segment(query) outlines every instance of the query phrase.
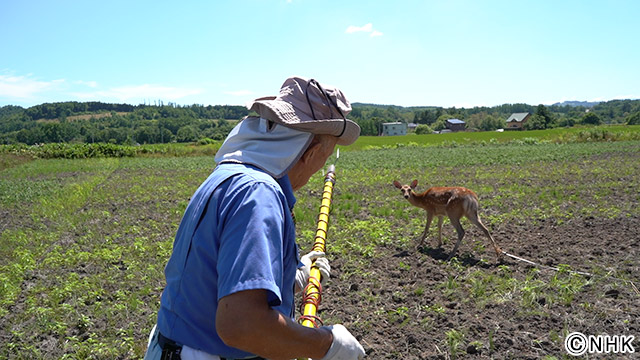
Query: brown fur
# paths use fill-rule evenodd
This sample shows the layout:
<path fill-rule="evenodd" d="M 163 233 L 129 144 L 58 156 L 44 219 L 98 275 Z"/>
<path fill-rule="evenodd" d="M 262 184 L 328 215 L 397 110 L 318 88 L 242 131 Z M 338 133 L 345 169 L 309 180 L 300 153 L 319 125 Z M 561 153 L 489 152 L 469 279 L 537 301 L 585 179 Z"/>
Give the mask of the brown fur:
<path fill-rule="evenodd" d="M 458 240 L 447 260 L 451 259 L 457 251 L 464 236 L 465 232 L 460 223 L 461 217 L 466 217 L 472 223 L 482 230 L 485 235 L 489 238 L 499 259 L 501 258 L 502 252 L 491 235 L 478 216 L 478 197 L 472 190 L 462 187 L 432 187 L 422 193 L 417 193 L 413 190 L 417 187 L 417 180 L 414 180 L 410 185 L 403 185 L 396 181 L 393 182 L 394 186 L 401 190 L 404 197 L 414 206 L 424 209 L 427 213 L 427 220 L 426 225 L 418 246 L 422 245 L 434 216 L 438 216 L 438 247 L 442 246 L 441 230 L 443 221 L 443 216 L 447 216 L 456 230 L 458 236 Z"/>

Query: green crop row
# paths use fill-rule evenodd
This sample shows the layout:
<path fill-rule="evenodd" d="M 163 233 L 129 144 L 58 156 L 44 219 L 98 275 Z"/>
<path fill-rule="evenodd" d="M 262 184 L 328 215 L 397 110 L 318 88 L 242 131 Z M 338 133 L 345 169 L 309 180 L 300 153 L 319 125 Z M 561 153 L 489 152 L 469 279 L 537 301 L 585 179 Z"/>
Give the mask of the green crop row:
<path fill-rule="evenodd" d="M 52 143 L 33 145 L 0 145 L 0 154 L 5 153 L 21 156 L 25 156 L 36 158 L 50 159 L 54 158 L 75 159 L 113 157 L 156 156 L 188 156 L 211 155 L 215 154 L 220 145 L 219 141 L 214 143 L 200 145 L 184 144 L 159 144 L 132 146 L 106 143 Z"/>

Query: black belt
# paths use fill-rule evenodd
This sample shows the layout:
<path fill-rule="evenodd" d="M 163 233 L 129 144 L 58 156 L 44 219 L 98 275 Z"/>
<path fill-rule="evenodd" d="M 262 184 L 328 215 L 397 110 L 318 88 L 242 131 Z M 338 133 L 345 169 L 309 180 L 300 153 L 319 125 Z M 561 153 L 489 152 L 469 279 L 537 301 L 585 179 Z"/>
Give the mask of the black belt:
<path fill-rule="evenodd" d="M 162 353 L 161 360 L 181 360 L 180 354 L 182 349 L 182 345 L 177 343 L 174 341 L 164 336 L 158 331 L 158 343 L 161 349 L 162 349 Z"/>
<path fill-rule="evenodd" d="M 158 343 L 161 349 L 163 350 L 161 360 L 180 360 L 180 354 L 182 349 L 182 345 L 164 336 L 158 331 Z M 246 358 L 241 360 L 267 360 L 261 357 L 253 357 L 251 358 Z M 220 357 L 221 360 L 236 360 L 231 358 Z"/>

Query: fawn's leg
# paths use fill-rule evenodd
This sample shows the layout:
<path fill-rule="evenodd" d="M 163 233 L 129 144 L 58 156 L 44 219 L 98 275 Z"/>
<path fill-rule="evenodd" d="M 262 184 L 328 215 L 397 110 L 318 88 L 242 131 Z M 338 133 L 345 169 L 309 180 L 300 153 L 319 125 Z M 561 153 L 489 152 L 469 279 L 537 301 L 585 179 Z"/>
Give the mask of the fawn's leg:
<path fill-rule="evenodd" d="M 441 248 L 442 246 L 442 230 L 441 232 L 443 221 L 443 216 L 438 216 L 438 248 Z"/>
<path fill-rule="evenodd" d="M 421 246 L 428 233 L 428 230 L 430 226 L 433 219 L 433 214 L 427 211 L 427 220 L 425 228 L 423 234 L 422 234 L 420 242 L 418 246 Z"/>
<path fill-rule="evenodd" d="M 481 221 L 477 214 L 469 214 L 471 215 L 467 218 L 471 221 L 470 222 L 474 224 L 483 231 L 485 235 L 489 238 L 493 246 L 495 251 L 498 258 L 501 258 L 502 254 L 502 251 L 493 238 L 488 230 Z"/>
<path fill-rule="evenodd" d="M 460 220 L 458 217 L 452 216 L 450 214 L 449 218 L 452 224 L 456 230 L 458 235 L 458 239 L 456 244 L 454 248 L 447 259 L 447 261 L 451 259 L 456 253 L 458 249 L 465 234 L 465 232 L 461 225 Z"/>

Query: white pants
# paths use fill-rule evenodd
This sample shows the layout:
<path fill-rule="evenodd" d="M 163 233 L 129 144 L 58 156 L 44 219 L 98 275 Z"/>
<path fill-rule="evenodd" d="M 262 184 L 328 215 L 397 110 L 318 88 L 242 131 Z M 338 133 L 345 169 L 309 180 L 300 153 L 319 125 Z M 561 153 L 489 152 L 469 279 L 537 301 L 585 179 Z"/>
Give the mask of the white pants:
<path fill-rule="evenodd" d="M 158 336 L 157 325 L 154 325 L 149 337 L 147 350 L 145 355 L 144 360 L 157 360 L 161 359 L 162 351 L 158 343 Z M 180 355 L 181 360 L 220 360 L 220 357 L 217 355 L 212 355 L 203 351 L 193 349 L 187 346 L 183 346 Z"/>

